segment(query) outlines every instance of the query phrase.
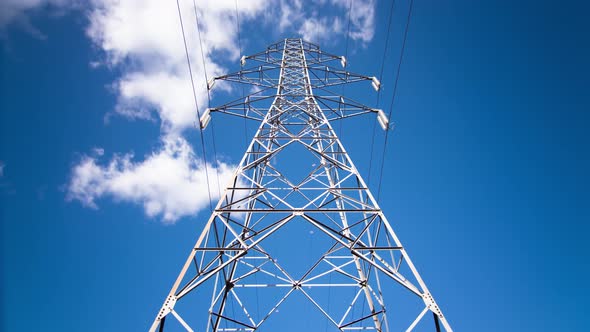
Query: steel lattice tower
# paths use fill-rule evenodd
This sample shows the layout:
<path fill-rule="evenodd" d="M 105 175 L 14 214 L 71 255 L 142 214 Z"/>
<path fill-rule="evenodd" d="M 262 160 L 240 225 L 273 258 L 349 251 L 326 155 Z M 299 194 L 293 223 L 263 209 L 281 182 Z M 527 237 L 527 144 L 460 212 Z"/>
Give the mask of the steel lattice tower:
<path fill-rule="evenodd" d="M 361 81 L 370 81 L 376 90 L 381 85 L 376 78 L 355 74 L 328 65 L 339 60 L 344 68 L 347 59 L 321 51 L 318 46 L 299 39 L 287 39 L 270 46 L 264 51 L 241 59 L 242 69 L 235 73 L 215 78 L 208 82 L 209 90 L 217 79 L 249 84 L 257 87 L 251 95 L 204 112 L 199 122 L 204 130 L 214 111 L 260 121 L 260 125 L 239 165 L 198 238 L 150 330 L 225 331 L 288 330 L 305 321 L 313 321 L 311 330 L 441 331 L 452 330 L 394 231 L 331 126 L 329 122 L 368 113 L 376 114 L 383 129 L 388 130 L 387 118 L 383 112 L 328 92 L 326 87 Z M 304 245 L 306 237 L 314 237 L 308 249 Z M 424 319 L 428 310 L 433 313 L 433 319 Z M 246 59 L 255 66 L 245 68 Z M 314 90 L 323 92 L 315 96 Z"/>

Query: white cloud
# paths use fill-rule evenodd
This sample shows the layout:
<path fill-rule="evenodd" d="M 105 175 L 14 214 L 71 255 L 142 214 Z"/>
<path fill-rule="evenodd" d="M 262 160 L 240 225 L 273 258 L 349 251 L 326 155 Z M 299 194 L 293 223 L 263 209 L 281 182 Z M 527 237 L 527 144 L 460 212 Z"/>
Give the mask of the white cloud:
<path fill-rule="evenodd" d="M 291 1 L 285 0 L 281 0 L 280 3 L 279 29 L 283 32 L 288 28 L 303 20 L 305 19 L 305 14 L 302 10 L 302 1 L 300 0 Z"/>
<path fill-rule="evenodd" d="M 150 119 L 156 114 L 161 121 L 162 131 L 178 133 L 192 126 L 196 118 L 196 111 L 177 7 L 175 1 L 147 0 L 93 0 L 94 6 L 89 15 L 90 24 L 86 33 L 96 46 L 103 51 L 106 56 L 105 62 L 110 67 L 119 66 L 125 72 L 114 84 L 118 99 L 116 110 L 119 114 L 133 118 Z M 192 0 L 182 0 L 180 4 L 188 50 L 194 79 L 197 101 L 201 108 L 206 106 L 207 94 L 205 76 L 212 77 L 220 75 L 228 71 L 219 64 L 219 54 L 226 55 L 220 58 L 237 60 L 239 53 L 237 45 L 237 30 L 235 22 L 236 9 L 234 0 L 221 0 L 197 1 L 197 11 L 201 30 L 200 43 Z M 264 10 L 266 3 L 262 0 L 254 0 L 239 4 L 240 20 L 253 18 Z M 201 54 L 201 43 L 203 47 L 204 60 Z"/>
<path fill-rule="evenodd" d="M 87 35 L 106 56 L 103 62 L 109 67 L 123 68 L 123 73 L 114 85 L 118 100 L 116 111 L 124 116 L 143 119 L 159 118 L 164 137 L 178 136 L 197 119 L 177 9 L 174 2 L 155 0 L 94 0 L 94 8 L 90 13 Z M 106 196 L 121 200 L 142 204 L 147 215 L 152 216 L 161 215 L 165 221 L 172 222 L 183 216 L 194 214 L 208 206 L 203 163 L 197 159 L 185 140 L 164 138 L 164 149 L 154 153 L 141 162 L 133 162 L 131 155 L 116 157 L 106 166 L 100 166 L 95 158 L 87 157 L 74 168 L 68 196 L 88 206 L 96 207 L 95 199 Z M 207 97 L 205 74 L 211 77 L 227 72 L 220 60 L 238 60 L 237 33 L 235 22 L 235 0 L 210 0 L 197 2 L 203 50 L 199 42 L 192 0 L 182 0 L 181 9 L 195 85 L 198 104 L 204 107 Z M 307 40 L 328 40 L 336 35 L 345 36 L 342 16 L 347 17 L 348 6 L 334 5 L 341 10 L 324 17 L 318 17 L 318 12 L 309 12 L 311 7 L 300 0 L 288 2 L 284 0 L 276 1 L 253 0 L 239 3 L 240 17 L 242 23 L 277 9 L 279 30 L 287 34 L 294 29 Z M 373 34 L 373 11 L 366 9 L 371 5 L 360 4 L 358 13 L 351 15 L 351 38 L 365 40 Z M 230 173 L 230 167 L 219 163 L 218 167 L 224 182 Z M 206 58 L 201 57 L 202 50 Z"/>
<path fill-rule="evenodd" d="M 156 110 L 161 120 L 163 131 L 168 132 L 178 130 L 192 125 L 197 117 L 194 102 L 192 95 L 190 79 L 185 75 L 175 75 L 164 71 L 156 73 L 142 73 L 140 72 L 129 74 L 120 79 L 117 85 L 119 96 L 119 101 L 117 107 L 117 111 L 121 114 L 135 118 L 147 119 L 151 118 L 151 110 Z M 207 95 L 204 95 L 199 98 L 202 106 Z"/>
<path fill-rule="evenodd" d="M 141 161 L 133 161 L 133 155 L 115 156 L 107 165 L 101 166 L 96 158 L 86 156 L 73 168 L 71 180 L 68 187 L 68 199 L 77 200 L 90 207 L 97 207 L 96 201 L 103 197 L 140 204 L 149 217 L 160 216 L 166 222 L 173 222 L 184 216 L 193 215 L 209 206 L 204 163 L 194 153 L 190 146 L 181 136 L 182 131 L 191 126 L 197 119 L 176 3 L 157 0 L 130 0 L 124 1 L 94 0 L 95 7 L 90 13 L 87 34 L 92 41 L 106 55 L 103 61 L 107 67 L 123 69 L 123 73 L 113 86 L 118 100 L 115 112 L 131 118 L 152 119 L 156 116 L 160 119 L 163 133 L 163 148 Z M 226 59 L 237 59 L 237 30 L 235 24 L 235 0 L 197 1 L 204 57 L 202 58 L 192 1 L 181 1 L 181 9 L 195 85 L 197 100 L 200 106 L 204 106 L 207 99 L 205 76 L 205 66 L 209 77 L 219 75 L 226 71 L 218 62 L 220 53 Z M 218 171 L 223 186 L 234 169 L 223 162 L 208 166 L 210 187 L 214 200 L 219 197 L 216 175 Z M 264 1 L 249 1 L 239 6 L 241 20 L 252 18 L 263 9 Z"/>
<path fill-rule="evenodd" d="M 314 42 L 329 42 L 340 36 L 346 37 L 347 31 L 349 36 L 352 40 L 360 41 L 365 45 L 372 40 L 375 30 L 375 8 L 376 4 L 375 0 L 365 0 L 361 1 L 357 0 L 330 0 L 330 7 L 324 7 L 327 1 L 317 1 L 312 4 L 308 3 L 303 4 L 301 0 L 292 1 L 280 0 L 278 22 L 280 31 L 284 32 L 290 29 L 296 29 L 297 33 L 305 39 Z M 350 30 L 348 33 L 348 29 L 349 9 L 350 11 Z"/>
<path fill-rule="evenodd" d="M 298 32 L 302 37 L 304 39 L 308 41 L 315 41 L 315 42 L 328 40 L 335 35 L 339 34 L 343 32 L 342 25 L 341 21 L 339 17 L 323 17 L 321 18 L 312 18 L 304 20 L 299 29 Z"/>
<path fill-rule="evenodd" d="M 346 11 L 346 24 L 348 24 L 348 13 L 350 8 L 350 24 L 351 22 L 349 37 L 355 40 L 359 40 L 365 43 L 371 41 L 374 35 L 375 27 L 375 14 L 376 0 L 331 0 L 332 4 Z M 349 29 L 347 25 L 345 29 Z"/>
<path fill-rule="evenodd" d="M 104 154 L 104 149 L 102 148 L 98 148 L 98 147 L 93 149 L 94 154 L 98 156 L 103 156 Z"/>
<path fill-rule="evenodd" d="M 149 217 L 161 216 L 163 221 L 167 223 L 172 223 L 184 216 L 195 215 L 198 211 L 208 208 L 209 202 L 205 164 L 196 157 L 192 149 L 186 140 L 179 138 L 165 137 L 161 149 L 145 157 L 144 161 L 134 161 L 134 154 L 117 155 L 106 165 L 100 165 L 98 158 L 101 154 L 102 149 L 96 149 L 98 156 L 84 156 L 79 164 L 73 168 L 70 181 L 67 187 L 67 196 L 69 200 L 78 200 L 87 207 L 97 208 L 97 200 L 104 197 L 111 197 L 118 201 L 130 202 L 142 205 L 145 212 Z M 216 176 L 218 173 L 221 186 L 226 185 L 233 174 L 233 167 L 224 163 L 218 163 L 214 165 L 208 164 L 209 184 L 212 198 L 216 200 L 219 196 Z"/>
<path fill-rule="evenodd" d="M 152 119 L 155 114 L 160 118 L 163 132 L 180 132 L 193 124 L 196 118 L 196 112 L 188 70 L 176 3 L 167 1 L 153 0 L 129 0 L 125 1 L 111 0 L 95 0 L 93 9 L 89 15 L 90 24 L 87 30 L 87 35 L 106 55 L 105 63 L 110 67 L 118 66 L 124 73 L 114 84 L 118 101 L 116 108 L 117 113 L 133 118 Z M 201 59 L 194 14 L 191 1 L 182 1 L 182 9 L 186 35 L 196 87 L 197 102 L 203 107 L 207 98 L 204 76 L 205 72 Z M 208 74 L 212 76 L 221 74 L 221 68 L 206 54 L 205 59 Z"/>
<path fill-rule="evenodd" d="M 25 18 L 26 12 L 36 9 L 48 6 L 61 7 L 74 4 L 75 0 L 2 0 L 0 3 L 0 29 L 17 20 Z"/>
<path fill-rule="evenodd" d="M 4 175 L 4 170 L 5 166 L 4 162 L 0 161 L 0 177 L 3 177 Z"/>
<path fill-rule="evenodd" d="M 192 126 L 196 119 L 196 113 L 176 3 L 175 1 L 148 0 L 91 0 L 89 9 L 85 10 L 89 23 L 86 31 L 89 38 L 104 55 L 103 64 L 110 68 L 119 68 L 123 74 L 113 84 L 118 102 L 114 112 L 131 118 L 148 119 L 159 119 L 164 133 L 179 133 Z M 180 2 L 195 85 L 197 103 L 202 107 L 206 106 L 207 98 L 205 76 L 212 77 L 228 72 L 221 64 L 220 60 L 234 60 L 238 58 L 235 0 L 217 0 L 195 1 L 200 22 L 204 59 L 202 58 L 193 4 L 193 0 L 181 0 Z M 285 0 L 250 0 L 238 2 L 239 13 L 242 23 L 253 22 L 261 28 L 255 18 L 273 12 L 280 31 L 285 34 L 296 32 L 306 39 L 316 41 L 327 41 L 346 34 L 348 11 L 351 0 L 333 0 L 329 3 L 320 1 L 321 6 L 332 6 L 319 12 L 317 4 L 298 0 L 289 1 Z M 0 25 L 28 11 L 49 6 L 57 8 L 79 8 L 81 2 L 77 0 L 6 0 L 1 4 Z M 374 33 L 374 0 L 362 1 L 353 1 L 350 37 L 355 40 L 370 41 Z M 97 67 L 99 62 L 93 61 L 90 65 Z"/>
<path fill-rule="evenodd" d="M 375 0 L 370 0 L 368 1 L 354 1 L 352 5 L 351 16 L 350 14 L 351 24 L 350 37 L 354 40 L 360 40 L 366 43 L 373 39 L 375 27 Z"/>
<path fill-rule="evenodd" d="M 7 31 L 7 27 L 11 26 L 15 26 L 31 35 L 41 40 L 45 40 L 47 36 L 32 24 L 30 19 L 30 15 L 41 10 L 50 12 L 52 16 L 60 16 L 70 9 L 79 8 L 79 4 L 82 0 L 0 0 L 0 40 L 8 39 Z"/>
<path fill-rule="evenodd" d="M 184 51 L 175 1 L 170 2 L 149 0 L 144 1 L 132 0 L 123 1 L 115 0 L 93 0 L 94 6 L 89 14 L 90 24 L 86 32 L 92 41 L 109 55 L 109 62 L 118 63 L 128 57 L 133 57 L 144 61 L 149 58 L 164 57 L 160 60 L 171 60 L 175 62 L 184 58 Z M 185 6 L 182 11 L 190 13 Z"/>
<path fill-rule="evenodd" d="M 106 197 L 142 205 L 147 215 L 151 217 L 161 216 L 164 221 L 171 223 L 182 217 L 195 214 L 209 205 L 203 163 L 182 135 L 197 119 L 176 1 L 148 0 L 92 0 L 85 2 L 78 0 L 2 0 L 0 4 L 0 30 L 30 12 L 48 7 L 79 10 L 85 4 L 83 12 L 88 18 L 87 36 L 100 53 L 98 60 L 88 63 L 93 68 L 107 68 L 120 73 L 111 86 L 117 102 L 114 112 L 126 117 L 160 122 L 162 147 L 140 161 L 135 160 L 132 154 L 117 155 L 105 165 L 98 161 L 105 151 L 96 149 L 73 167 L 68 188 L 68 198 L 96 208 L 97 200 Z M 323 0 L 316 2 L 297 0 L 249 0 L 238 2 L 243 42 L 249 39 L 245 31 L 257 30 L 271 42 L 275 39 L 298 34 L 311 41 L 333 41 L 346 36 L 350 0 Z M 227 73 L 224 63 L 239 59 L 235 0 L 196 0 L 203 50 L 199 42 L 193 0 L 180 0 L 186 38 L 195 86 L 196 99 L 201 108 L 206 107 L 207 95 L 205 76 L 211 77 Z M 355 0 L 351 17 L 350 39 L 365 43 L 373 39 L 374 29 L 375 1 Z M 210 178 L 214 180 L 214 167 L 220 172 L 223 184 L 232 171 L 228 164 L 214 162 L 210 167 Z M 219 84 L 215 89 L 223 89 L 225 85 Z M 104 110 L 108 117 L 113 110 Z"/>

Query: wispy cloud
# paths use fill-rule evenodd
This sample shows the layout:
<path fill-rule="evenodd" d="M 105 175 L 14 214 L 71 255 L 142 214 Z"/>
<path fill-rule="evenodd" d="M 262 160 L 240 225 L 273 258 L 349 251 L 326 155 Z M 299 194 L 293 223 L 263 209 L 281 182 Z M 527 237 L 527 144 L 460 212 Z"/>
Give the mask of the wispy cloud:
<path fill-rule="evenodd" d="M 142 204 L 148 216 L 162 215 L 165 221 L 172 222 L 183 216 L 194 214 L 207 206 L 204 165 L 180 136 L 184 130 L 192 125 L 196 117 L 190 79 L 188 74 L 183 41 L 181 35 L 177 8 L 159 0 L 125 1 L 95 0 L 95 8 L 89 13 L 90 24 L 86 32 L 95 45 L 105 53 L 105 66 L 122 68 L 124 73 L 115 83 L 118 102 L 116 111 L 124 116 L 147 119 L 157 116 L 161 120 L 164 148 L 142 161 L 132 162 L 130 155 L 114 158 L 108 166 L 99 166 L 95 158 L 87 157 L 74 168 L 70 185 L 70 198 L 79 200 L 88 206 L 96 207 L 95 198 L 106 196 Z M 204 105 L 207 99 L 205 76 L 214 77 L 226 71 L 219 59 L 235 60 L 239 57 L 235 25 L 235 0 L 197 1 L 196 14 L 192 1 L 180 1 L 193 74 L 196 79 L 195 93 L 199 104 Z M 240 18 L 246 21 L 275 8 L 279 11 L 279 25 L 283 30 L 294 29 L 306 39 L 327 39 L 332 36 L 345 34 L 342 21 L 337 15 L 319 18 L 317 12 L 305 14 L 306 7 L 302 1 L 258 1 L 239 2 Z M 351 38 L 360 38 L 352 32 L 362 31 L 363 40 L 372 36 L 373 29 L 371 25 L 373 12 L 361 9 L 371 5 L 361 4 L 359 14 L 351 15 L 352 25 Z M 215 165 L 225 180 L 233 167 L 225 164 Z M 333 5 L 342 12 L 349 10 L 338 3 Z M 198 17 L 201 33 L 199 37 L 195 24 Z"/>
<path fill-rule="evenodd" d="M 323 0 L 310 3 L 304 3 L 300 0 L 291 1 L 283 0 L 279 0 L 279 20 L 278 25 L 281 31 L 287 31 L 290 29 L 295 29 L 297 33 L 305 39 L 315 42 L 321 42 L 332 41 L 340 37 L 346 37 L 347 33 L 352 40 L 362 42 L 364 46 L 373 39 L 375 28 L 375 8 L 376 4 L 375 0 L 329 0 Z M 350 17 L 350 30 L 348 24 Z"/>
<path fill-rule="evenodd" d="M 39 9 L 45 6 L 53 5 L 61 7 L 68 3 L 73 1 L 63 0 L 3 0 L 0 4 L 0 29 L 19 19 L 26 18 L 26 12 L 29 11 Z"/>
<path fill-rule="evenodd" d="M 100 166 L 96 157 L 85 157 L 73 168 L 67 198 L 77 200 L 90 207 L 97 207 L 96 200 L 101 197 L 109 196 L 115 199 L 141 204 L 149 217 L 161 216 L 165 222 L 172 223 L 182 217 L 192 215 L 207 207 L 209 203 L 205 165 L 182 136 L 183 131 L 191 127 L 197 117 L 177 8 L 175 3 L 152 0 L 135 1 L 94 0 L 94 8 L 89 15 L 90 24 L 86 31 L 90 39 L 104 54 L 103 66 L 120 69 L 124 73 L 113 84 L 118 101 L 115 111 L 119 114 L 131 118 L 160 119 L 163 148 L 142 160 L 134 161 L 131 154 L 114 157 L 108 165 Z M 220 59 L 238 59 L 235 24 L 235 2 L 227 0 L 217 1 L 198 1 L 196 8 L 191 0 L 180 1 L 188 50 L 193 72 L 197 102 L 203 107 L 207 99 L 206 81 L 203 77 L 220 75 L 226 70 L 219 64 Z M 224 186 L 235 166 L 217 162 L 207 166 L 214 200 L 219 196 L 216 176 L 218 172 Z M 241 19 L 252 18 L 265 7 L 263 1 L 249 1 L 239 7 Z M 199 18 L 200 37 L 195 26 Z"/>
<path fill-rule="evenodd" d="M 370 0 L 366 1 L 356 1 L 352 2 L 352 6 L 348 5 L 349 9 L 351 6 L 350 15 L 351 27 L 349 33 L 350 38 L 354 40 L 359 40 L 365 43 L 369 42 L 373 39 L 375 30 L 375 0 Z M 341 6 L 345 5 L 340 0 Z"/>
<path fill-rule="evenodd" d="M 161 216 L 163 221 L 167 223 L 172 223 L 185 216 L 195 215 L 199 211 L 208 207 L 209 202 L 205 164 L 200 159 L 196 157 L 190 145 L 182 138 L 164 138 L 161 149 L 147 156 L 143 160 L 135 161 L 133 154 L 117 155 L 104 165 L 100 163 L 100 155 L 84 156 L 80 162 L 74 166 L 68 186 L 67 200 L 76 200 L 91 208 L 98 208 L 97 200 L 104 197 L 111 197 L 117 201 L 132 202 L 142 206 L 147 216 L 152 217 Z M 217 179 L 218 174 L 221 185 L 225 185 L 233 173 L 233 167 L 225 163 L 207 164 L 207 169 L 209 177 L 209 189 L 213 199 L 219 198 L 219 189 Z"/>
<path fill-rule="evenodd" d="M 5 29 L 10 26 L 14 25 L 29 33 L 30 35 L 42 40 L 46 39 L 45 34 L 34 26 L 29 19 L 29 14 L 36 11 L 45 10 L 50 10 L 54 15 L 62 13 L 66 10 L 79 7 L 80 0 L 2 0 L 0 3 L 0 38 L 3 39 L 7 37 Z"/>
<path fill-rule="evenodd" d="M 314 41 L 321 41 L 326 40 L 334 36 L 343 32 L 343 27 L 342 22 L 340 17 L 327 17 L 315 18 L 315 17 L 304 20 L 299 29 L 298 32 L 305 40 Z"/>
<path fill-rule="evenodd" d="M 104 110 L 108 117 L 113 113 L 127 118 L 148 120 L 160 123 L 162 148 L 137 161 L 131 153 L 117 155 L 105 165 L 99 162 L 104 151 L 97 150 L 81 159 L 72 169 L 67 189 L 68 199 L 82 202 L 85 206 L 98 208 L 97 200 L 106 197 L 142 205 L 147 215 L 151 217 L 161 216 L 165 222 L 172 223 L 184 216 L 195 214 L 208 206 L 204 163 L 183 136 L 197 118 L 177 9 L 175 1 L 149 0 L 92 0 L 85 3 L 82 12 L 89 18 L 86 34 L 99 53 L 97 61 L 92 61 L 91 66 L 97 69 L 104 68 L 121 74 L 112 82 L 111 89 L 117 102 L 114 110 Z M 239 59 L 235 0 L 179 0 L 195 86 L 194 93 L 200 106 L 206 106 L 207 96 L 205 76 L 212 77 L 228 72 L 223 63 Z M 240 20 L 243 25 L 256 24 L 257 29 L 279 27 L 273 34 L 298 35 L 312 41 L 325 41 L 346 37 L 350 0 L 323 0 L 311 3 L 300 0 L 249 0 L 238 2 Z M 0 29 L 31 11 L 49 7 L 68 9 L 82 9 L 80 0 L 6 0 L 0 4 Z M 350 38 L 364 43 L 372 39 L 374 32 L 374 1 L 355 0 L 351 16 Z M 215 162 L 209 166 L 211 172 L 219 171 L 224 183 L 234 166 Z M 199 37 L 196 22 L 198 17 L 201 33 Z M 262 16 L 266 25 L 262 28 L 260 23 Z M 249 39 L 242 34 L 243 41 Z"/>
<path fill-rule="evenodd" d="M 90 24 L 86 33 L 92 41 L 105 55 L 104 64 L 109 67 L 117 67 L 123 70 L 123 74 L 114 84 L 117 100 L 116 112 L 127 117 L 144 119 L 159 118 L 163 133 L 179 133 L 193 125 L 196 114 L 177 8 L 175 3 L 157 0 L 129 0 L 125 1 L 105 0 L 94 0 L 95 5 L 89 16 Z M 211 76 L 220 75 L 224 69 L 211 58 L 214 51 L 231 51 L 236 39 L 232 35 L 233 25 L 219 26 L 218 22 L 228 22 L 228 16 L 235 15 L 235 7 L 227 8 L 226 1 L 217 1 L 214 6 L 208 2 L 198 2 L 199 6 L 197 13 L 201 20 L 204 59 L 201 59 L 201 45 L 195 24 L 196 20 L 192 1 L 180 1 L 185 25 L 185 33 L 196 86 L 195 91 L 198 103 L 204 106 L 207 96 L 205 74 Z"/>

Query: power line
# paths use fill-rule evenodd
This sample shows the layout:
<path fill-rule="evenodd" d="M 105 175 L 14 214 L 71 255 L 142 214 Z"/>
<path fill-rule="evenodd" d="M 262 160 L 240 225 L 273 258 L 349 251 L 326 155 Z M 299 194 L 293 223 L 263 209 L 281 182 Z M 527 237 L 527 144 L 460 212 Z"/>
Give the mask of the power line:
<path fill-rule="evenodd" d="M 310 299 L 317 309 L 312 325 L 321 328 L 320 323 L 329 321 L 339 330 L 354 328 L 388 330 L 387 317 L 395 317 L 396 325 L 412 321 L 411 329 L 419 323 L 429 309 L 437 315 L 445 331 L 453 331 L 384 214 L 356 167 L 342 167 L 354 164 L 329 122 L 340 118 L 333 108 L 324 113 L 321 100 L 333 100 L 333 94 L 319 97 L 317 102 L 314 94 L 326 86 L 363 80 L 372 81 L 368 76 L 352 73 L 346 74 L 354 79 L 342 81 L 341 77 L 328 75 L 324 81 L 310 79 L 322 73 L 323 68 L 312 64 L 338 58 L 299 38 L 290 38 L 268 46 L 257 59 L 263 75 L 269 77 L 264 86 L 277 88 L 267 112 L 253 112 L 253 117 L 262 122 L 252 142 L 244 154 L 216 209 L 202 229 L 190 251 L 185 263 L 151 325 L 150 331 L 163 330 L 163 319 L 168 316 L 187 330 L 195 330 L 199 327 L 186 322 L 207 326 L 207 331 L 257 329 L 277 312 L 279 306 L 292 295 L 307 304 Z M 310 244 L 314 264 L 301 266 L 301 257 L 289 253 L 301 249 L 305 237 L 295 237 L 287 244 L 281 230 L 294 222 L 305 224 L 322 233 L 321 246 L 329 251 L 317 250 Z M 388 289 L 391 285 L 409 296 L 417 295 L 425 301 L 405 301 L 407 296 L 397 297 L 387 309 L 378 275 L 386 277 Z M 254 299 L 241 289 L 264 288 L 265 296 L 260 298 L 270 310 L 257 317 L 249 313 Z M 245 76 L 246 70 L 216 78 L 228 82 L 258 84 Z M 215 108 L 220 114 L 241 116 L 234 100 Z M 346 296 L 350 291 L 355 295 L 346 301 L 324 298 L 331 288 Z M 356 104 L 346 110 L 347 116 L 364 115 L 369 107 Z M 281 160 L 288 161 L 294 152 L 302 165 L 275 162 Z M 210 305 L 203 305 L 203 291 L 212 290 Z M 301 317 L 300 312 L 291 310 L 285 323 Z M 291 172 L 294 166 L 301 167 L 305 178 Z M 188 268 L 198 256 L 203 263 L 195 268 Z M 338 278 L 337 283 L 323 281 L 331 274 Z M 374 250 L 379 250 L 379 260 L 370 259 Z M 265 280 L 252 280 L 257 273 Z M 359 202 L 359 197 L 368 197 L 367 201 Z M 239 219 L 229 216 L 240 212 Z M 291 150 L 291 146 L 300 147 L 300 151 Z M 319 156 L 322 165 L 314 164 Z M 246 301 L 240 299 L 237 293 L 243 294 Z M 340 312 L 346 313 L 337 323 Z M 307 287 L 315 288 L 310 294 Z"/>
<path fill-rule="evenodd" d="M 320 21 L 321 23 L 320 17 L 321 16 L 317 15 L 317 21 L 315 26 L 316 28 L 316 38 L 315 43 L 316 41 L 319 45 L 320 43 L 320 38 L 321 26 Z M 317 13 L 321 13 L 321 5 L 322 5 L 320 1 L 316 2 L 316 7 Z"/>
<path fill-rule="evenodd" d="M 179 18 L 182 34 L 186 56 L 190 77 L 193 95 L 197 114 L 198 119 L 200 119 L 200 114 L 198 102 L 196 94 L 195 86 L 193 77 L 191 64 L 186 39 L 183 21 L 180 7 L 179 0 L 177 0 L 177 6 Z M 212 200 L 209 181 L 207 162 L 206 151 L 204 141 L 203 129 L 199 126 L 199 130 L 200 134 L 202 151 L 205 167 L 205 172 L 209 203 L 210 210 L 213 211 Z"/>
<path fill-rule="evenodd" d="M 390 30 L 392 21 L 394 5 L 396 0 L 392 0 L 389 13 L 387 32 L 382 59 L 379 77 L 379 81 L 382 82 L 382 80 L 384 69 L 384 65 L 388 47 L 390 34 Z M 377 119 L 375 119 L 373 123 L 373 128 L 372 133 L 370 155 L 369 162 L 369 166 L 367 179 L 367 183 L 370 183 L 372 168 L 373 157 L 374 149 L 374 145 L 377 126 Z M 377 93 L 376 108 L 379 108 L 380 100 L 381 93 L 382 89 L 379 89 Z"/>
<path fill-rule="evenodd" d="M 345 59 L 349 58 L 348 57 L 349 42 L 350 34 L 351 20 L 351 16 L 353 5 L 354 0 L 350 0 L 349 4 L 348 13 L 348 19 L 346 36 L 345 49 Z M 327 310 L 330 311 L 331 288 L 328 288 L 328 301 Z M 343 122 L 342 119 L 339 123 L 339 131 L 338 136 L 341 137 L 343 129 Z M 329 283 L 332 283 L 332 274 L 330 274 L 329 279 Z M 341 94 L 344 94 L 344 84 L 341 88 Z M 328 331 L 328 322 L 326 322 L 326 331 Z M 348 70 L 345 67 L 344 70 Z M 363 308 L 364 311 L 364 305 Z"/>
<path fill-rule="evenodd" d="M 347 29 L 345 47 L 345 60 L 348 56 L 349 40 L 350 33 L 351 19 L 351 14 L 353 6 L 353 1 L 355 0 L 350 0 L 349 4 L 348 13 L 348 18 Z M 339 136 L 342 136 L 343 125 L 343 121 L 340 121 L 339 126 Z M 341 94 L 344 94 L 344 86 L 342 86 L 341 89 Z"/>
<path fill-rule="evenodd" d="M 242 56 L 242 49 L 239 18 L 238 2 L 239 1 L 235 0 L 236 22 L 236 28 L 238 44 L 239 51 L 239 55 Z M 245 143 L 248 147 L 249 136 L 248 138 L 248 130 L 247 121 L 248 121 L 246 117 L 244 117 L 244 133 Z M 257 314 L 258 315 L 260 314 L 259 297 L 258 288 L 256 288 L 255 291 L 256 298 Z M 241 88 L 242 92 L 242 98 L 246 97 L 245 96 L 244 86 L 242 84 Z M 257 275 L 254 273 L 255 282 L 258 283 Z M 243 68 L 242 61 L 240 61 L 240 66 L 242 70 Z"/>
<path fill-rule="evenodd" d="M 405 28 L 404 36 L 397 69 L 393 92 L 390 105 L 390 111 L 388 117 L 388 123 L 391 123 L 391 118 L 393 110 L 393 107 L 396 95 L 400 73 L 402 63 L 405 49 L 409 26 L 411 21 L 411 17 L 413 5 L 413 0 L 410 0 L 410 4 L 409 6 L 407 20 Z M 388 138 L 390 130 L 387 130 L 385 136 L 382 156 L 382 160 L 380 170 L 378 185 L 377 197 L 377 201 L 379 201 L 380 194 L 381 190 L 381 184 L 384 166 L 385 160 L 386 150 Z"/>
<path fill-rule="evenodd" d="M 347 32 L 346 36 L 347 36 L 346 40 L 345 49 L 345 57 L 349 56 L 348 55 L 349 37 L 350 33 L 351 19 L 351 15 L 353 4 L 353 0 L 350 0 L 349 4 L 348 17 Z"/>
<path fill-rule="evenodd" d="M 236 21 L 237 41 L 238 41 L 239 55 L 242 56 L 241 36 L 240 32 L 239 15 L 238 6 L 238 2 L 239 1 L 235 0 Z M 247 146 L 248 142 L 248 134 L 247 119 L 248 118 L 244 117 L 244 133 L 245 143 Z M 241 88 L 242 92 L 242 98 L 246 97 L 245 96 L 244 86 L 242 84 Z M 242 70 L 243 68 L 242 61 L 240 61 L 240 66 Z"/>
<path fill-rule="evenodd" d="M 384 68 L 384 64 L 388 48 L 390 33 L 393 14 L 394 7 L 395 3 L 395 0 L 393 0 L 391 3 L 388 20 L 387 34 L 386 36 L 384 48 L 381 65 L 380 69 L 379 80 L 381 82 L 383 76 Z M 377 95 L 377 106 L 379 106 L 381 91 L 381 89 L 379 89 Z"/>
<path fill-rule="evenodd" d="M 202 40 L 197 8 L 195 0 L 193 0 L 193 6 L 198 35 L 200 50 L 202 61 L 205 80 L 206 87 L 208 83 L 208 77 L 206 68 L 206 64 L 203 45 Z M 212 122 L 211 126 L 212 144 L 215 162 L 217 162 L 216 144 L 215 139 L 215 134 L 214 125 Z M 221 188 L 219 176 L 219 167 L 215 167 L 216 179 L 218 190 L 219 195 L 221 195 Z M 208 105 L 210 108 L 211 100 L 210 92 L 207 86 L 207 91 Z"/>

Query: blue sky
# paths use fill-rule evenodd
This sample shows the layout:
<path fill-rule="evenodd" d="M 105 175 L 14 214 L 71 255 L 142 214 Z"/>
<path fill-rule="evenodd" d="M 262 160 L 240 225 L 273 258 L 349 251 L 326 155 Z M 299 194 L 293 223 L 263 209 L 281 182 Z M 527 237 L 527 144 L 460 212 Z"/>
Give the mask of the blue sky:
<path fill-rule="evenodd" d="M 55 330 L 76 331 L 145 330 L 152 321 L 208 215 L 199 134 L 192 126 L 195 117 L 175 2 L 92 1 L 89 6 L 72 1 L 6 1 L 0 7 L 1 66 L 0 75 L 0 211 L 2 218 L 2 329 L 6 331 Z M 526 331 L 581 330 L 586 326 L 583 305 L 587 296 L 589 215 L 588 82 L 590 50 L 585 6 L 573 2 L 503 1 L 415 1 L 392 117 L 395 127 L 388 142 L 380 203 L 435 297 L 456 331 Z M 240 1 L 241 46 L 248 55 L 283 37 L 304 35 L 334 54 L 348 54 L 349 70 L 378 76 L 382 61 L 390 2 L 371 3 L 354 0 L 352 32 L 346 52 L 347 1 L 313 3 Z M 239 69 L 233 1 L 212 1 L 202 6 L 207 72 L 211 75 Z M 213 118 L 213 129 L 204 132 L 208 157 L 213 156 L 213 139 L 221 172 L 238 163 L 246 146 L 243 122 L 219 116 Z M 350 119 L 341 126 L 341 139 L 364 177 L 368 178 L 373 118 Z M 409 2 L 396 2 L 379 106 L 388 112 Z M 189 1 L 183 10 L 200 106 L 207 106 L 201 54 Z M 377 131 L 369 186 L 377 191 L 384 134 Z M 342 92 L 369 105 L 377 105 L 377 95 L 369 86 L 345 87 Z M 238 93 L 221 89 L 212 96 L 212 104 L 219 104 Z M 246 135 L 252 135 L 256 126 L 249 124 Z"/>

